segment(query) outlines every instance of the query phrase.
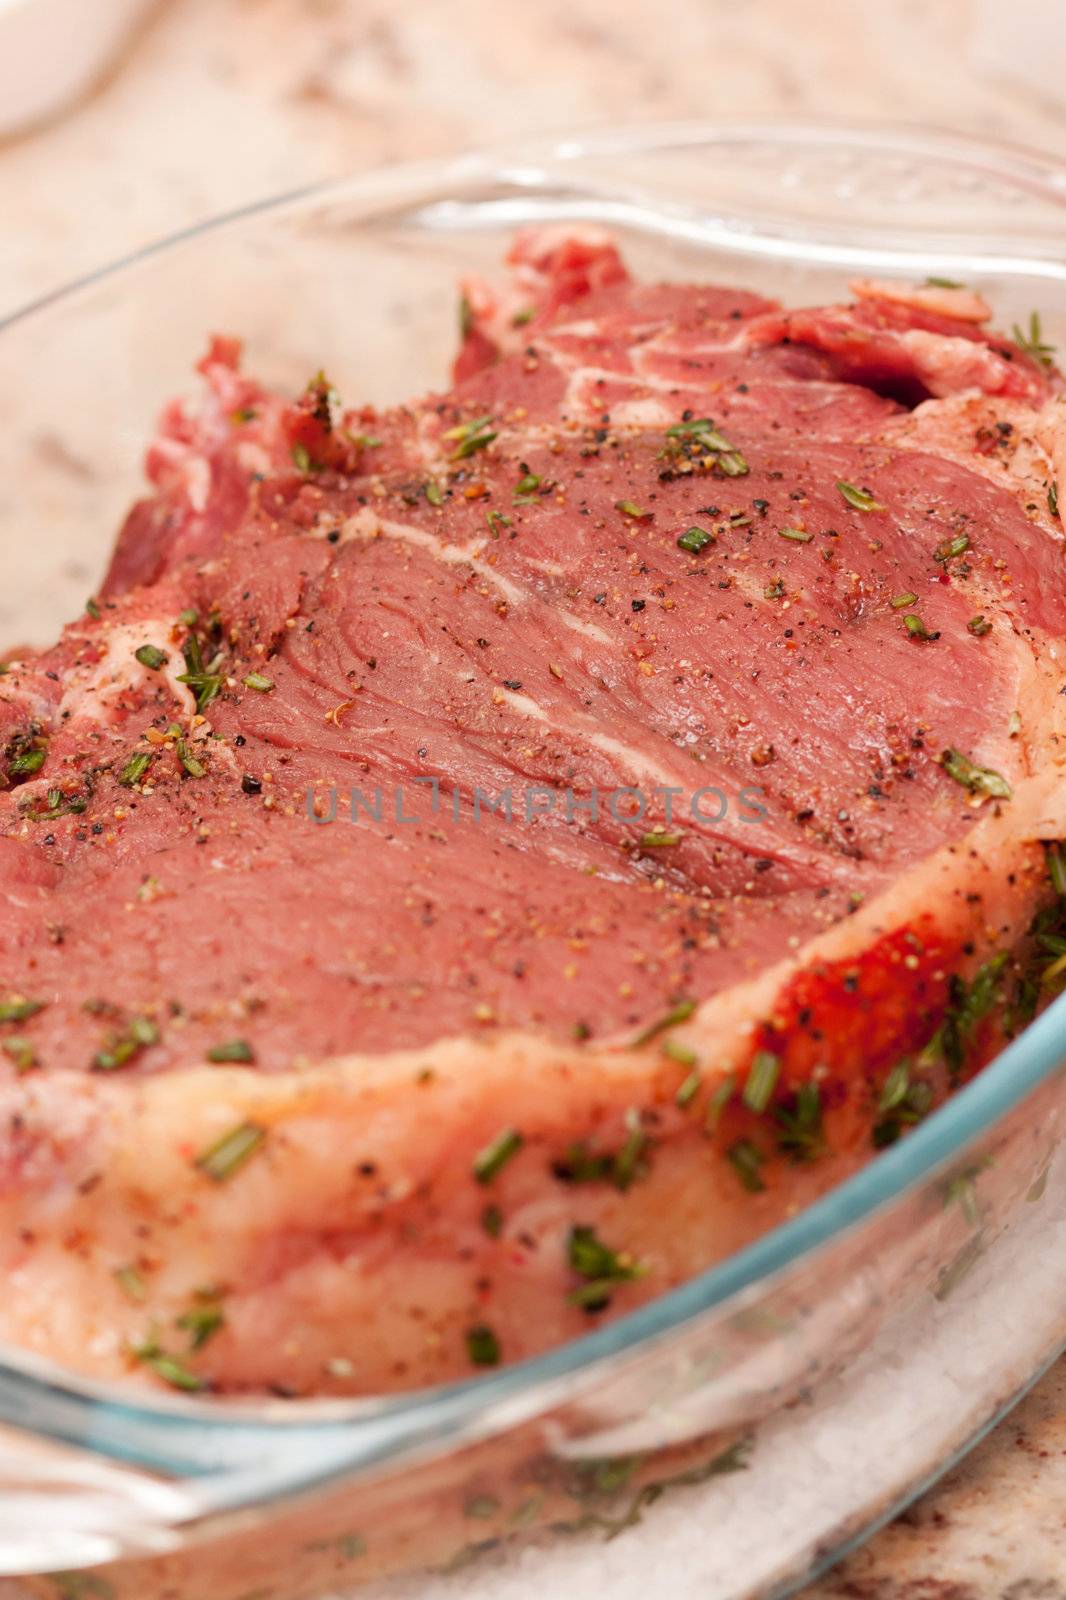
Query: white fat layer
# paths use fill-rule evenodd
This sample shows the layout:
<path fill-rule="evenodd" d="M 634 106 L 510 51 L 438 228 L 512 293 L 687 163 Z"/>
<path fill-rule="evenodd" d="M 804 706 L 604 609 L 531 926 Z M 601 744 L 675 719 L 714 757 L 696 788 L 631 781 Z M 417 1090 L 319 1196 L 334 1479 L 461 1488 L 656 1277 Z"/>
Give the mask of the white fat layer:
<path fill-rule="evenodd" d="M 692 789 L 691 772 L 687 765 L 674 768 L 652 759 L 634 747 L 603 732 L 592 719 L 554 707 L 550 713 L 537 701 L 526 694 L 501 690 L 506 703 L 519 714 L 552 727 L 566 739 L 589 746 L 608 758 L 621 777 L 629 780 L 627 787 L 639 787 L 646 795 L 655 789 L 674 790 L 687 795 Z M 851 883 L 857 879 L 855 862 L 837 862 L 830 856 L 800 849 L 765 822 L 756 836 L 742 825 L 713 824 L 698 814 L 686 814 L 685 827 L 693 832 L 730 843 L 747 852 L 776 859 L 804 872 L 816 867 L 822 877 L 829 875 Z M 728 794 L 738 787 L 735 776 L 703 770 L 700 788 L 717 788 Z"/>
<path fill-rule="evenodd" d="M 438 560 L 449 565 L 465 565 L 498 590 L 510 603 L 517 604 L 525 598 L 524 591 L 479 558 L 483 543 L 462 546 L 436 538 L 433 534 L 414 525 L 380 517 L 369 508 L 363 508 L 342 526 L 342 540 L 384 537 L 403 542 L 428 551 Z"/>
<path fill-rule="evenodd" d="M 676 355 L 680 357 L 691 357 L 718 354 L 747 348 L 749 343 L 747 332 L 742 326 L 732 337 L 727 339 L 719 338 L 700 341 L 685 340 L 668 330 L 631 351 L 631 359 L 635 369 L 642 372 L 648 356 L 658 355 Z"/>
<path fill-rule="evenodd" d="M 147 682 L 154 684 L 165 682 L 180 710 L 190 717 L 195 710 L 195 700 L 189 688 L 178 681 L 178 675 L 186 670 L 181 653 L 168 642 L 174 619 L 150 618 L 112 627 L 104 637 L 104 652 L 98 660 L 87 666 L 73 669 L 69 674 L 58 710 L 59 716 L 92 720 L 109 720 L 109 714 L 124 695 L 139 689 Z M 150 644 L 164 650 L 167 656 L 166 664 L 156 672 L 137 661 L 136 650 Z"/>
<path fill-rule="evenodd" d="M 580 634 L 600 644 L 607 645 L 612 645 L 611 637 L 604 629 L 594 622 L 574 615 L 559 608 L 555 613 L 560 621 L 572 631 Z"/>
<path fill-rule="evenodd" d="M 985 345 L 963 337 L 937 334 L 920 329 L 910 329 L 899 335 L 899 340 L 911 356 L 918 376 L 934 396 L 942 396 L 956 393 L 965 388 L 974 388 L 992 394 L 1002 387 L 1010 368 L 1002 357 Z"/>

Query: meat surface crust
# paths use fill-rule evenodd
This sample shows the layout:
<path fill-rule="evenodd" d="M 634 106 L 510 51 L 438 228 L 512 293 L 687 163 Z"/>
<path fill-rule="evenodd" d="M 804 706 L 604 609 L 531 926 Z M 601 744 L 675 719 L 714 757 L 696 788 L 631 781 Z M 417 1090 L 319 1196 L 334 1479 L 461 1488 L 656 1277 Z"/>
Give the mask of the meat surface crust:
<path fill-rule="evenodd" d="M 516 239 L 506 285 L 464 284 L 464 334 L 451 389 L 387 412 L 346 408 L 321 373 L 291 402 L 243 375 L 237 343 L 217 337 L 201 365 L 201 398 L 169 406 L 146 460 L 152 493 L 129 512 L 101 593 L 51 650 L 10 661 L 0 681 L 0 872 L 6 909 L 0 934 L 0 1249 L 8 1283 L 0 1336 L 84 1370 L 223 1392 L 376 1393 L 449 1379 L 544 1349 L 677 1284 L 806 1204 L 925 1116 L 1033 1014 L 1062 916 L 1066 597 L 1057 480 L 1066 470 L 1066 411 L 1048 356 L 984 331 L 989 309 L 971 292 L 857 282 L 852 304 L 793 310 L 738 289 L 637 283 L 599 231 L 541 229 Z"/>

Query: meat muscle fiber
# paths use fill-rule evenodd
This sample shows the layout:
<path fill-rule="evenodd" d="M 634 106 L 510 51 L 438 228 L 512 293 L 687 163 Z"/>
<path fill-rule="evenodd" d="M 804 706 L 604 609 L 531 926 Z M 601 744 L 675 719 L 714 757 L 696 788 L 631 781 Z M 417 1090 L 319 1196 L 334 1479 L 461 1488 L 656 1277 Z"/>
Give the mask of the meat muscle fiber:
<path fill-rule="evenodd" d="M 506 285 L 464 284 L 464 336 L 452 389 L 386 412 L 346 408 L 321 373 L 290 401 L 243 375 L 237 343 L 216 337 L 201 365 L 201 398 L 169 406 L 147 456 L 150 494 L 128 514 L 101 594 L 50 650 L 10 663 L 1 680 L 0 876 L 6 909 L 0 933 L 0 1248 L 8 1284 L 0 1335 L 87 1371 L 224 1391 L 380 1392 L 463 1376 L 569 1338 L 685 1279 L 807 1203 L 922 1118 L 1032 1013 L 1048 941 L 1060 921 L 1066 589 L 1056 484 L 1066 453 L 1060 379 L 1045 353 L 984 332 L 988 309 L 972 293 L 857 283 L 852 304 L 787 310 L 743 289 L 634 283 L 613 243 L 595 230 L 540 230 L 516 239 Z"/>

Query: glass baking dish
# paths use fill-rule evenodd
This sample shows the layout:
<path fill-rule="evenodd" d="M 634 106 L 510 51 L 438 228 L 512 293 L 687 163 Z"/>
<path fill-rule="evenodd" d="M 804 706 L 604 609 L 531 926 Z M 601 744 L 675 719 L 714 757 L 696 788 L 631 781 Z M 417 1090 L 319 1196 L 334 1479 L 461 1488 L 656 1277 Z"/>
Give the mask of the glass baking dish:
<path fill-rule="evenodd" d="M 818 1202 L 688 1284 L 560 1349 L 466 1383 L 381 1400 L 210 1402 L 94 1383 L 8 1348 L 0 1358 L 0 1594 L 68 1600 L 285 1600 L 350 1587 L 431 1595 L 548 1593 L 637 1595 L 668 1573 L 671 1592 L 728 1600 L 787 1592 L 902 1503 L 980 1433 L 1066 1342 L 1066 1292 L 1052 1269 L 1066 1214 L 1060 1146 L 1066 1105 L 1066 1005 L 1060 1001 L 941 1111 Z M 457 279 L 495 270 L 513 228 L 535 220 L 597 220 L 613 228 L 636 274 L 742 284 L 800 303 L 837 298 L 852 275 L 960 278 L 982 289 L 1005 327 L 1040 308 L 1046 339 L 1066 339 L 1066 170 L 1033 154 L 902 130 L 774 124 L 645 126 L 377 173 L 248 208 L 99 273 L 0 324 L 0 639 L 43 643 L 95 587 L 122 512 L 139 488 L 141 455 L 160 404 L 183 388 L 209 329 L 243 337 L 251 371 L 294 392 L 324 361 L 342 392 L 381 404 L 442 381 L 455 344 Z"/>

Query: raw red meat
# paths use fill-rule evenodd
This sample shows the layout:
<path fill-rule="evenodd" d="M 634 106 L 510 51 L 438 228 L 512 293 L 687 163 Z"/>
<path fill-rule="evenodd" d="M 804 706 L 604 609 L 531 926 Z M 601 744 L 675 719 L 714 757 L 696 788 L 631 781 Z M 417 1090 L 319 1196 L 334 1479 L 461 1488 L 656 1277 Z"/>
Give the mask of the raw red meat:
<path fill-rule="evenodd" d="M 244 378 L 233 341 L 214 341 L 199 405 L 169 407 L 147 462 L 153 492 L 129 516 L 99 601 L 50 651 L 12 665 L 0 684 L 6 791 L 1 798 L 3 1113 L 0 1166 L 6 1336 L 96 1372 L 135 1371 L 221 1388 L 383 1391 L 526 1355 L 678 1282 L 836 1182 L 976 1068 L 1029 1005 L 1032 918 L 1051 898 L 1046 845 L 1066 834 L 1061 649 L 1066 610 L 1054 477 L 1063 439 L 1058 375 L 1036 356 L 980 332 L 980 303 L 860 284 L 857 305 L 788 312 L 744 290 L 632 284 L 610 239 L 587 230 L 521 237 L 511 287 L 466 284 L 466 333 L 453 390 L 387 413 L 346 411 L 320 374 L 294 404 Z M 906 1097 L 886 1106 L 885 1081 L 907 1059 Z M 622 791 L 640 792 L 645 814 L 629 817 Z"/>

